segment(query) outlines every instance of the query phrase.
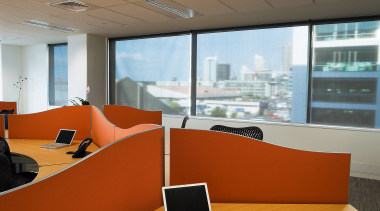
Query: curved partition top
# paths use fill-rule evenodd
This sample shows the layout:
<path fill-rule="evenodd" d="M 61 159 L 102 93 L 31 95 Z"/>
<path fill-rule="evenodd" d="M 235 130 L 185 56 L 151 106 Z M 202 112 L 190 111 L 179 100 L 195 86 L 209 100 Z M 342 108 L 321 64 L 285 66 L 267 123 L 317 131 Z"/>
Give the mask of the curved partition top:
<path fill-rule="evenodd" d="M 207 182 L 211 202 L 241 203 L 347 203 L 350 166 L 350 153 L 325 153 L 304 151 L 282 147 L 236 135 L 211 131 L 180 129 L 171 129 L 170 137 L 171 141 L 170 184 L 175 185 Z"/>
<path fill-rule="evenodd" d="M 134 108 L 126 106 L 116 105 L 104 105 L 104 114 L 107 119 L 114 124 L 120 128 L 127 128 L 140 124 L 146 124 L 144 123 L 162 125 L 162 111 L 147 111 Z"/>
<path fill-rule="evenodd" d="M 12 114 L 17 114 L 17 102 L 10 102 L 0 101 L 0 110 L 9 110 L 14 109 L 14 113 Z"/>
<path fill-rule="evenodd" d="M 4 116 L 2 115 L 0 115 L 0 135 L 1 137 L 5 137 L 5 133 L 4 120 Z"/>
<path fill-rule="evenodd" d="M 63 107 L 45 111 L 38 113 L 18 115 L 8 115 L 8 137 L 16 139 L 20 138 L 37 139 L 55 139 L 60 129 L 73 129 L 77 130 L 74 139 L 83 139 L 91 136 L 91 111 L 90 106 L 66 106 L 68 107 Z"/>
<path fill-rule="evenodd" d="M 70 210 L 74 208 L 76 210 L 154 210 L 162 205 L 162 194 L 161 189 L 164 181 L 163 174 L 164 170 L 163 163 L 163 127 L 153 129 L 136 134 L 114 142 L 102 148 L 79 161 L 49 177 L 27 184 L 0 194 L 0 202 L 2 210 L 27 210 L 34 206 L 37 210 L 40 206 L 45 210 Z M 61 201 L 67 199 L 67 201 Z"/>
<path fill-rule="evenodd" d="M 92 106 L 91 108 L 91 112 L 92 116 L 91 121 L 92 129 L 91 134 L 93 141 L 93 143 L 100 147 L 102 147 L 116 140 L 115 137 L 115 125 L 109 122 L 97 107 Z"/>

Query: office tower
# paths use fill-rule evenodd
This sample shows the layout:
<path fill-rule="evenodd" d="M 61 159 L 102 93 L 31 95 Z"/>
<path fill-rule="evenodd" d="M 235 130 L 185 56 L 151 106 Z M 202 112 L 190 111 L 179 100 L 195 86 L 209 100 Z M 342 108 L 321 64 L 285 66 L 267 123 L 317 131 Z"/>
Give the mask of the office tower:
<path fill-rule="evenodd" d="M 262 56 L 255 54 L 254 57 L 254 70 L 255 72 L 264 71 L 265 69 L 266 63 L 265 65 L 265 60 Z"/>
<path fill-rule="evenodd" d="M 216 81 L 230 80 L 230 64 L 225 63 L 223 64 L 217 64 L 216 77 Z"/>
<path fill-rule="evenodd" d="M 208 57 L 204 59 L 203 74 L 203 81 L 210 81 L 215 82 L 216 80 L 216 69 L 217 57 Z"/>
<path fill-rule="evenodd" d="M 286 74 L 289 74 L 291 69 L 292 63 L 292 45 L 286 45 L 282 47 L 282 72 Z"/>
<path fill-rule="evenodd" d="M 356 22 L 335 24 L 319 25 L 315 26 L 315 33 L 313 35 L 313 63 L 311 75 L 311 83 L 312 83 L 310 104 L 310 122 L 318 124 L 329 124 L 349 126 L 369 127 L 380 128 L 380 101 L 379 64 L 380 46 L 379 21 L 367 21 L 365 22 Z M 301 71 L 293 72 L 293 91 L 301 89 L 306 89 L 305 84 L 295 82 L 305 76 Z M 298 94 L 293 96 L 292 109 L 297 110 L 297 102 L 306 101 L 306 97 Z"/>

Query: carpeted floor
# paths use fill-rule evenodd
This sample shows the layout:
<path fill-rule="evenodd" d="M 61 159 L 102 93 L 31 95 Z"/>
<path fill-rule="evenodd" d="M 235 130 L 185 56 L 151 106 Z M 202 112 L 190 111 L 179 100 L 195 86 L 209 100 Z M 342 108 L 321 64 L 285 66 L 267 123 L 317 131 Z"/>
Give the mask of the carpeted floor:
<path fill-rule="evenodd" d="M 380 211 L 380 180 L 367 179 L 363 178 L 354 177 L 350 177 L 349 191 L 349 195 L 348 199 L 350 204 L 360 211 Z"/>

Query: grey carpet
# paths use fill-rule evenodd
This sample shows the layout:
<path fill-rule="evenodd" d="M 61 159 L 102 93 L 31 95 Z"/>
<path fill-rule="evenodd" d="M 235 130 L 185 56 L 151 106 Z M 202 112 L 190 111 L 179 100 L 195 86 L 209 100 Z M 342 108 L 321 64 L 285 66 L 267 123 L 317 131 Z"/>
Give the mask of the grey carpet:
<path fill-rule="evenodd" d="M 367 179 L 363 178 L 354 177 L 350 177 L 349 192 L 348 200 L 350 204 L 360 211 L 380 211 L 380 180 Z"/>

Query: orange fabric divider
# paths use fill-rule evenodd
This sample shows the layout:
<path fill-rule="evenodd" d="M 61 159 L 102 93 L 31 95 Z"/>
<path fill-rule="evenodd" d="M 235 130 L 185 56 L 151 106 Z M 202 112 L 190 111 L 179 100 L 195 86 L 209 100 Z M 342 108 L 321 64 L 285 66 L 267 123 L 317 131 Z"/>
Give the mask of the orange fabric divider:
<path fill-rule="evenodd" d="M 129 128 L 136 125 L 141 124 L 153 124 L 162 125 L 162 111 L 147 111 L 134 108 L 126 106 L 116 105 L 104 105 L 104 114 L 107 119 L 118 127 L 121 128 Z"/>
<path fill-rule="evenodd" d="M 181 129 L 171 129 L 170 138 L 171 143 L 170 168 L 170 185 L 176 185 L 206 182 L 208 187 L 211 202 L 238 203 L 302 203 L 306 204 L 321 203 L 347 203 L 350 166 L 350 153 L 328 153 L 304 151 L 283 147 L 259 141 L 236 135 L 212 131 Z"/>
<path fill-rule="evenodd" d="M 123 137 L 128 136 L 134 134 L 136 134 L 140 132 L 149 130 L 161 127 L 162 126 L 150 124 L 140 124 L 127 129 L 121 129 L 116 127 L 115 130 L 115 140 L 117 140 Z"/>
<path fill-rule="evenodd" d="M 92 106 L 92 120 L 91 118 L 92 124 L 92 137 L 93 141 L 97 146 L 102 147 L 116 140 L 115 137 L 115 128 L 116 126 L 109 122 L 97 107 Z"/>
<path fill-rule="evenodd" d="M 2 115 L 0 115 L 0 136 L 4 138 L 5 136 L 5 131 L 4 120 L 4 116 Z"/>
<path fill-rule="evenodd" d="M 163 128 L 158 128 L 152 130 L 137 134 L 115 142 L 95 152 L 60 172 L 45 179 L 30 183 L 21 187 L 21 189 L 5 192 L 0 197 L 1 210 L 28 210 L 32 209 L 41 210 L 128 210 L 154 210 L 162 205 L 162 192 L 164 167 L 163 162 L 164 157 L 163 152 Z"/>
<path fill-rule="evenodd" d="M 9 110 L 14 109 L 14 113 L 12 114 L 17 114 L 17 102 L 10 102 L 0 101 L 0 111 L 3 110 Z"/>
<path fill-rule="evenodd" d="M 90 106 L 66 106 L 68 107 L 63 107 L 45 111 L 38 113 L 18 115 L 8 115 L 8 136 L 15 139 L 19 138 L 38 139 L 55 139 L 60 129 L 73 129 L 77 130 L 74 139 L 78 140 L 86 138 L 91 136 L 91 113 Z"/>

